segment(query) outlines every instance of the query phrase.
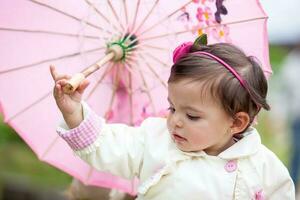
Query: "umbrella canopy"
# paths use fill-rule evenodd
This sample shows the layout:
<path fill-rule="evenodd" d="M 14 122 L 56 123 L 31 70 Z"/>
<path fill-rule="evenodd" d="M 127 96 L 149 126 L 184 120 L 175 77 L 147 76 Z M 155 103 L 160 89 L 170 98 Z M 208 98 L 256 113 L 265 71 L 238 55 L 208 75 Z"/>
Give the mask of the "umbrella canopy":
<path fill-rule="evenodd" d="M 267 17 L 257 0 L 242 1 L 238 0 L 173 0 L 171 5 L 168 0 L 113 0 L 101 1 L 83 0 L 79 1 L 67 0 L 62 1 L 54 0 L 1 0 L 0 5 L 0 102 L 5 121 L 13 127 L 40 158 L 79 179 L 86 184 L 117 188 L 130 193 L 135 193 L 135 189 L 130 182 L 105 173 L 95 171 L 73 155 L 68 146 L 56 135 L 55 128 L 61 116 L 55 104 L 52 94 L 53 83 L 49 71 L 49 65 L 54 64 L 60 73 L 74 74 L 97 62 L 106 54 L 108 47 L 116 43 L 126 49 L 124 56 L 120 61 L 108 60 L 101 69 L 89 76 L 91 84 L 87 90 L 84 99 L 99 115 L 104 116 L 111 122 L 122 122 L 133 125 L 139 124 L 146 116 L 164 116 L 167 105 L 167 96 L 166 83 L 172 61 L 172 51 L 180 43 L 186 41 L 193 41 L 198 34 L 207 33 L 209 43 L 222 42 L 230 42 L 242 48 L 247 54 L 256 56 L 262 63 L 263 68 L 267 77 L 271 72 L 268 55 L 268 44 L 266 26 Z"/>

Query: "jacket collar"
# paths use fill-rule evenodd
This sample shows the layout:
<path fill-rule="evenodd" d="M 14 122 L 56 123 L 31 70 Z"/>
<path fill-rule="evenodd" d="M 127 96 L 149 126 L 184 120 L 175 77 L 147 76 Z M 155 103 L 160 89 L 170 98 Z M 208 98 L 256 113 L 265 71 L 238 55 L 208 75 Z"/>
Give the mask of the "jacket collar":
<path fill-rule="evenodd" d="M 249 127 L 245 133 L 243 134 L 243 138 L 239 140 L 233 145 L 218 155 L 218 157 L 222 158 L 223 159 L 236 159 L 253 155 L 254 154 L 258 151 L 261 144 L 261 140 L 259 135 L 256 129 L 252 127 Z"/>

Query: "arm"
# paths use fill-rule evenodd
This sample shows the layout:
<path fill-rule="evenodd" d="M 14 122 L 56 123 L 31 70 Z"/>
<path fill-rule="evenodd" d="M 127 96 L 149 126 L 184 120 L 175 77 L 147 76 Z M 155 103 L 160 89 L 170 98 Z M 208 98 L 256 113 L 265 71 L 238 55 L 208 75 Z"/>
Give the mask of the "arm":
<path fill-rule="evenodd" d="M 143 151 L 142 144 L 143 135 L 139 133 L 141 129 L 129 127 L 121 125 L 115 125 L 111 126 L 105 124 L 104 119 L 100 118 L 86 106 L 82 106 L 81 102 L 81 98 L 84 91 L 89 84 L 87 80 L 84 80 L 76 90 L 75 92 L 69 95 L 64 93 L 62 89 L 70 77 L 66 75 L 58 74 L 52 65 L 50 69 L 51 74 L 55 83 L 54 92 L 53 92 L 57 105 L 61 112 L 65 121 L 59 129 L 58 127 L 58 132 L 61 136 L 80 157 L 92 166 L 100 170 L 105 170 L 119 176 L 130 178 L 134 176 L 139 170 L 139 164 L 141 161 L 141 156 Z"/>
<path fill-rule="evenodd" d="M 113 174 L 119 176 L 130 179 L 139 174 L 142 164 L 142 160 L 144 149 L 144 127 L 131 127 L 120 124 L 106 124 L 104 119 L 99 117 L 89 108 L 87 104 L 83 103 L 83 112 L 84 120 L 79 125 L 79 126 L 73 129 L 68 129 L 67 124 L 63 123 L 57 130 L 59 134 L 69 145 L 80 158 L 95 168 L 102 171 L 108 171 Z"/>
<path fill-rule="evenodd" d="M 294 200 L 295 198 L 295 189 L 294 184 L 291 178 L 287 169 L 283 164 L 276 156 L 274 153 L 270 152 L 266 156 L 266 161 L 263 168 L 264 177 L 264 187 L 266 191 L 266 199 L 279 200 L 285 199 Z"/>
<path fill-rule="evenodd" d="M 270 194 L 268 199 L 280 200 L 285 199 L 291 200 L 295 200 L 295 190 L 294 185 L 291 179 L 286 178 L 285 180 L 282 180 L 276 184 L 273 191 L 270 191 Z"/>

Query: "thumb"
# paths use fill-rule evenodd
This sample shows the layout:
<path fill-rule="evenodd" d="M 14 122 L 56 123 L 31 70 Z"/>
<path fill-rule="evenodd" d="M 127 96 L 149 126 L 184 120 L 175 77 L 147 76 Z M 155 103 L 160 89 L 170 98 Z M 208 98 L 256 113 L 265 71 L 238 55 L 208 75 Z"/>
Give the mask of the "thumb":
<path fill-rule="evenodd" d="M 83 93 L 90 83 L 86 78 L 80 85 L 77 90 L 78 93 L 83 94 Z"/>

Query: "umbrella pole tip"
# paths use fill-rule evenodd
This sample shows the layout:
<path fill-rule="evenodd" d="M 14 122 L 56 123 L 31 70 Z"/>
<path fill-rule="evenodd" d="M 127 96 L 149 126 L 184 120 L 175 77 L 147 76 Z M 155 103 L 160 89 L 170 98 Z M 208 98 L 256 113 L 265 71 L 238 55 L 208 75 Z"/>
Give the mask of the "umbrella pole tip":
<path fill-rule="evenodd" d="M 69 81 L 68 79 L 68 81 L 64 87 L 63 88 L 63 92 L 66 94 L 72 94 L 79 86 L 85 78 L 84 74 L 80 73 L 75 74 Z"/>
<path fill-rule="evenodd" d="M 67 83 L 63 88 L 63 92 L 66 94 L 72 94 L 75 90 L 73 86 L 69 83 Z"/>

